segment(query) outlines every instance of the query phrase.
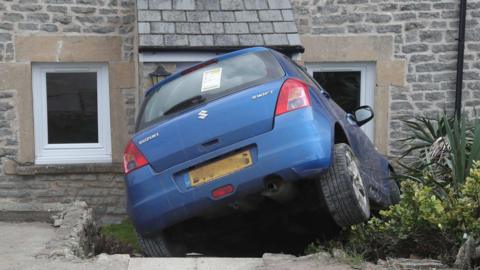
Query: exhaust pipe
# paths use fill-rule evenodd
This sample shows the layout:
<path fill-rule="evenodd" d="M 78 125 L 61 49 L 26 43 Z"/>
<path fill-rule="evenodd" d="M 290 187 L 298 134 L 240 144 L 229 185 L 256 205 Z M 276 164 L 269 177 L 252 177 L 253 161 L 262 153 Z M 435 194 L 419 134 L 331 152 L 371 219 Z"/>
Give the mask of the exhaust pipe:
<path fill-rule="evenodd" d="M 284 180 L 277 176 L 275 177 L 268 177 L 265 182 L 265 191 L 261 193 L 261 195 L 271 199 L 279 203 L 285 203 L 294 199 L 298 193 L 297 187 L 291 182 L 287 182 L 283 181 Z"/>

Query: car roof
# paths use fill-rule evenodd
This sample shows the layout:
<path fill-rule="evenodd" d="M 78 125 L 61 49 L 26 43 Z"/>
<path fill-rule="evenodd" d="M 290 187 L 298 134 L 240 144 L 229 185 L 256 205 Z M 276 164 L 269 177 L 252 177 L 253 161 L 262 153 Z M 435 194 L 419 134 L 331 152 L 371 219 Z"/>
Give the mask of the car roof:
<path fill-rule="evenodd" d="M 204 65 L 210 61 L 220 61 L 241 55 L 255 52 L 266 51 L 270 51 L 271 49 L 264 47 L 250 47 L 252 48 L 248 48 L 235 51 L 224 54 L 219 55 L 208 60 L 201 62 L 190 67 L 187 69 L 195 69 L 195 67 Z M 167 83 L 176 79 L 184 75 L 182 72 L 185 70 L 180 70 L 167 77 L 158 83 L 149 88 L 145 93 L 145 96 L 149 94 L 150 92 L 154 91 Z"/>

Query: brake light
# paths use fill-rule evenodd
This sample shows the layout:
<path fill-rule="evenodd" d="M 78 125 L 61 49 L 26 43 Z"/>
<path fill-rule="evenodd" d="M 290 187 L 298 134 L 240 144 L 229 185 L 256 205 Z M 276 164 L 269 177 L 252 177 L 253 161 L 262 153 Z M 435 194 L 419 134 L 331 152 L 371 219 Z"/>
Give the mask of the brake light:
<path fill-rule="evenodd" d="M 211 59 L 207 61 L 193 66 L 182 71 L 181 70 L 181 75 L 184 75 L 192 72 L 207 66 L 215 63 L 219 61 L 216 59 Z"/>
<path fill-rule="evenodd" d="M 277 116 L 287 112 L 306 107 L 310 106 L 310 97 L 307 84 L 301 80 L 295 79 L 290 78 L 285 81 L 281 87 L 279 97 L 277 101 L 276 109 L 275 114 Z"/>
<path fill-rule="evenodd" d="M 148 164 L 148 162 L 141 152 L 138 149 L 134 143 L 130 140 L 127 145 L 124 152 L 123 159 L 124 170 L 125 174 L 127 174 L 134 170 L 135 170 L 144 166 Z"/>

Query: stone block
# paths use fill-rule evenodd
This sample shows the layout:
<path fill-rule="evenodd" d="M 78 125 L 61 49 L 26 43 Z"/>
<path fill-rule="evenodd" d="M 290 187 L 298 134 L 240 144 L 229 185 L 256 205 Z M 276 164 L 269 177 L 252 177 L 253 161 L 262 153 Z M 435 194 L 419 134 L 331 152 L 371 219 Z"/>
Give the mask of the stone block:
<path fill-rule="evenodd" d="M 70 9 L 73 13 L 82 14 L 90 14 L 95 12 L 96 10 L 96 8 L 92 7 L 71 7 L 71 9 Z"/>
<path fill-rule="evenodd" d="M 428 51 L 428 45 L 424 44 L 410 44 L 402 47 L 402 52 L 405 53 L 410 54 L 408 53 L 424 52 Z"/>
<path fill-rule="evenodd" d="M 46 32 L 58 32 L 58 28 L 57 25 L 53 24 L 42 24 L 39 29 Z M 110 31 L 110 32 L 114 32 L 112 31 L 114 30 Z M 114 28 L 112 27 L 111 27 L 112 29 Z M 107 33 L 109 32 L 104 32 Z"/>
<path fill-rule="evenodd" d="M 27 15 L 27 20 L 32 22 L 43 23 L 48 22 L 50 18 L 50 15 L 46 13 L 32 13 Z"/>
<path fill-rule="evenodd" d="M 4 13 L 1 18 L 2 18 L 2 22 L 17 22 L 23 20 L 24 16 L 22 14 L 18 13 Z"/>
<path fill-rule="evenodd" d="M 7 22 L 3 22 L 1 23 L 0 24 L 0 29 L 7 30 L 13 30 L 13 26 L 15 26 L 11 23 Z"/>
<path fill-rule="evenodd" d="M 376 27 L 378 33 L 382 34 L 385 33 L 401 33 L 402 31 L 402 25 L 381 25 Z"/>
<path fill-rule="evenodd" d="M 392 17 L 390 15 L 386 14 L 380 14 L 370 13 L 372 14 L 367 14 L 366 18 L 366 22 L 377 23 L 387 23 L 391 21 L 392 19 Z"/>
<path fill-rule="evenodd" d="M 432 30 L 427 30 L 425 31 L 421 31 L 419 36 L 421 42 L 430 43 L 437 43 L 442 41 L 443 37 L 443 31 L 441 30 L 436 30 L 438 31 Z"/>
<path fill-rule="evenodd" d="M 7 42 L 12 41 L 12 35 L 9 33 L 0 33 L 0 42 Z"/>
<path fill-rule="evenodd" d="M 72 16 L 70 16 L 62 14 L 56 14 L 54 15 L 53 16 L 53 20 L 52 18 L 53 23 L 57 23 L 57 22 L 61 24 L 68 24 L 72 22 Z"/>
<path fill-rule="evenodd" d="M 89 61 L 95 62 L 102 61 L 120 61 L 122 56 L 122 41 L 121 37 L 98 36 L 16 36 L 16 61 L 39 62 L 51 62 L 62 61 L 66 62 Z M 42 43 L 42 47 L 37 45 Z"/>
<path fill-rule="evenodd" d="M 41 5 L 23 4 L 22 5 L 14 4 L 15 5 L 11 5 L 10 7 L 12 11 L 30 12 L 34 12 L 39 10 L 43 8 L 42 7 Z"/>

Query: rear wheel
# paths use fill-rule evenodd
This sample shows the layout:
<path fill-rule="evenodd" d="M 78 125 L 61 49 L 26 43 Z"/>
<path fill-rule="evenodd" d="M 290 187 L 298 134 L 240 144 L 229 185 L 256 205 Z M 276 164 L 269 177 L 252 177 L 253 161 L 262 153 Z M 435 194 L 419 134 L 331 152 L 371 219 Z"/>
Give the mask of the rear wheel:
<path fill-rule="evenodd" d="M 173 243 L 168 240 L 163 233 L 161 233 L 151 237 L 146 237 L 141 235 L 137 233 L 138 238 L 140 247 L 145 255 L 148 257 L 181 257 L 186 256 L 185 249 L 182 245 L 177 243 Z"/>
<path fill-rule="evenodd" d="M 358 163 L 349 145 L 342 143 L 334 145 L 334 159 L 328 171 L 319 177 L 317 184 L 322 194 L 328 209 L 333 218 L 338 225 L 343 227 L 363 222 L 367 220 L 370 216 L 370 209 L 367 192 L 360 171 Z"/>

